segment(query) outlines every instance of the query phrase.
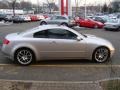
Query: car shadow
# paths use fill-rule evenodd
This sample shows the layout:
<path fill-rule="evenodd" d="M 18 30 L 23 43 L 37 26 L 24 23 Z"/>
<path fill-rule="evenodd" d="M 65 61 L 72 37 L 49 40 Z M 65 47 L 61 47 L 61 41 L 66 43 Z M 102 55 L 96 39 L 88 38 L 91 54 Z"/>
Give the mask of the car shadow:
<path fill-rule="evenodd" d="M 110 65 L 110 62 L 101 63 L 97 63 L 93 61 L 84 59 L 78 59 L 80 60 L 76 59 L 78 60 L 75 59 L 73 60 L 48 60 L 38 61 L 32 65 L 87 65 L 85 66 L 90 65 Z"/>

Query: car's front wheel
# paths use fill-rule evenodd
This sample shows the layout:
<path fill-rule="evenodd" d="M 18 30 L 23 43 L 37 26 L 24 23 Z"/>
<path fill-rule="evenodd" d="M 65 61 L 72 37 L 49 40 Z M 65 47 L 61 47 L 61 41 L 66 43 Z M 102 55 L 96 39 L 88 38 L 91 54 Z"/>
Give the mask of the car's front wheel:
<path fill-rule="evenodd" d="M 94 29 L 97 29 L 98 27 L 98 25 L 94 25 Z"/>
<path fill-rule="evenodd" d="M 23 65 L 25 66 L 30 64 L 35 60 L 35 56 L 32 50 L 26 48 L 23 48 L 19 49 L 15 52 L 14 59 L 18 64 Z"/>
<path fill-rule="evenodd" d="M 43 21 L 43 22 L 40 23 L 40 25 L 47 25 L 47 23 Z"/>
<path fill-rule="evenodd" d="M 100 47 L 96 49 L 93 54 L 93 60 L 98 63 L 102 63 L 107 61 L 108 60 L 110 56 L 110 52 L 108 48 L 104 47 Z"/>
<path fill-rule="evenodd" d="M 61 23 L 61 25 L 69 27 L 68 26 L 68 24 L 66 23 Z"/>

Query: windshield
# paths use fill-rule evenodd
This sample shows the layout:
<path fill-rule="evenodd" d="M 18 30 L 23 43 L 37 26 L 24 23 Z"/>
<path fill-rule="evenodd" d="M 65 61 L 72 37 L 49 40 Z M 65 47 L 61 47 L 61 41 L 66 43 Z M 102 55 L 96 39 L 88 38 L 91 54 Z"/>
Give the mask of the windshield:
<path fill-rule="evenodd" d="M 120 23 L 120 20 L 114 19 L 109 19 L 109 21 L 107 22 L 114 23 Z"/>

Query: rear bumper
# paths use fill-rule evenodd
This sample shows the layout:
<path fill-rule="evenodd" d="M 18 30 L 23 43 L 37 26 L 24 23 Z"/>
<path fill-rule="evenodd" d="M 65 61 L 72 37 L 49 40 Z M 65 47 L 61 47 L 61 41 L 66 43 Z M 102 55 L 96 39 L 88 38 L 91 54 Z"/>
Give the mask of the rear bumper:
<path fill-rule="evenodd" d="M 12 60 L 13 62 L 14 58 L 11 54 L 8 48 L 4 45 L 3 45 L 1 49 L 2 52 L 5 56 L 6 57 Z"/>

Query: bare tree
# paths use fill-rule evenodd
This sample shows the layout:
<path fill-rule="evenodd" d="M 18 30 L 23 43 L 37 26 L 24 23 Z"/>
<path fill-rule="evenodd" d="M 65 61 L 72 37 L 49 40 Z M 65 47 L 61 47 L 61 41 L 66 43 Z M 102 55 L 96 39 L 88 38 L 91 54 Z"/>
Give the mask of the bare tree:
<path fill-rule="evenodd" d="M 49 0 L 47 0 L 48 6 L 50 13 L 51 15 L 51 8 Z"/>
<path fill-rule="evenodd" d="M 15 17 L 15 8 L 16 0 L 12 0 L 12 4 L 13 14 Z"/>

